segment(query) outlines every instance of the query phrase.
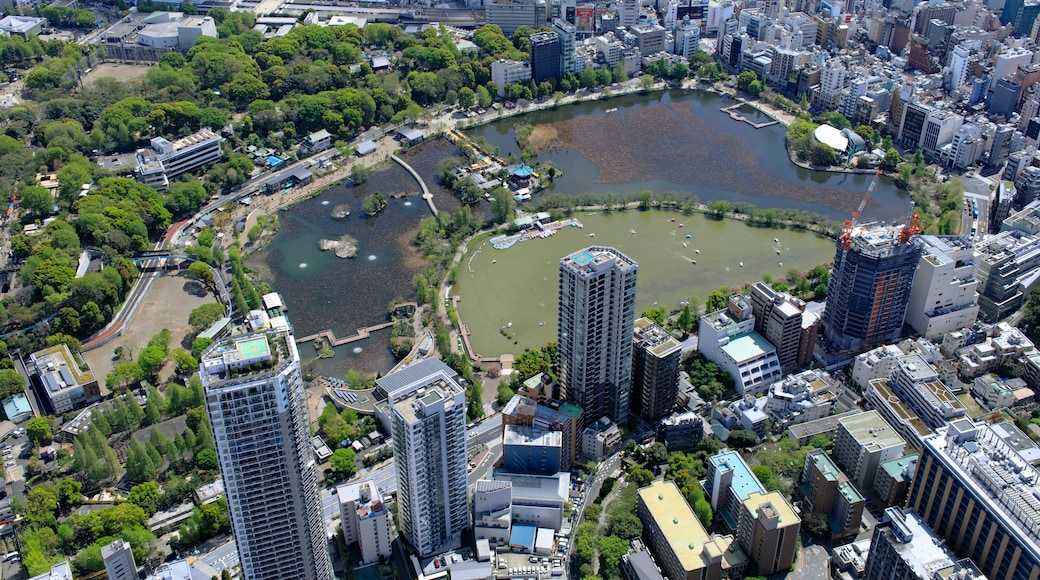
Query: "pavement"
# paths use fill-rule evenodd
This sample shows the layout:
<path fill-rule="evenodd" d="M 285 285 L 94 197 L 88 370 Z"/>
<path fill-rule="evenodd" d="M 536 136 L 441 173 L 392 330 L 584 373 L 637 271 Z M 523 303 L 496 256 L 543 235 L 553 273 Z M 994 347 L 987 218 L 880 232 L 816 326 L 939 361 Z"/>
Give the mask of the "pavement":
<path fill-rule="evenodd" d="M 802 549 L 797 560 L 794 570 L 787 576 L 788 580 L 830 580 L 830 555 L 824 546 L 816 545 Z"/>

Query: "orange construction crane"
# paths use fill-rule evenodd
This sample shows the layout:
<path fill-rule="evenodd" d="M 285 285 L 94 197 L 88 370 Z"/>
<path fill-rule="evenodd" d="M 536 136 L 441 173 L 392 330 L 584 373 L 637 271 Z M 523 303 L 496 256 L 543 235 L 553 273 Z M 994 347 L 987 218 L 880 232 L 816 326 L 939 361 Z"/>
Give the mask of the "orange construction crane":
<path fill-rule="evenodd" d="M 907 244 L 912 236 L 920 234 L 922 230 L 920 226 L 920 214 L 913 212 L 914 207 L 911 202 L 907 223 L 900 229 L 900 244 Z"/>
<path fill-rule="evenodd" d="M 846 250 L 851 249 L 852 245 L 852 231 L 857 223 L 862 212 L 865 208 L 872 193 L 876 189 L 879 178 L 881 174 L 880 166 L 876 171 L 875 175 L 866 192 L 860 204 L 856 210 L 852 212 L 851 219 L 847 219 L 843 222 L 840 235 L 841 247 Z"/>

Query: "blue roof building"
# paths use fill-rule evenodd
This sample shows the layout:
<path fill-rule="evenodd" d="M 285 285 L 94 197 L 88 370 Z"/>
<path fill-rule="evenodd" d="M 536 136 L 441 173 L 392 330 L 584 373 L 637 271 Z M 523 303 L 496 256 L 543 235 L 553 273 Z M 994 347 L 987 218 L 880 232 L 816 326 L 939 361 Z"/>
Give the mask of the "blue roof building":
<path fill-rule="evenodd" d="M 510 550 L 519 551 L 525 553 L 532 553 L 534 548 L 536 529 L 534 525 L 520 524 L 513 524 L 510 537 Z"/>
<path fill-rule="evenodd" d="M 764 487 L 737 451 L 725 450 L 710 458 L 707 470 L 707 478 L 701 482 L 713 511 L 721 514 L 727 526 L 734 532 L 737 528 L 740 507 L 753 493 L 766 494 Z"/>

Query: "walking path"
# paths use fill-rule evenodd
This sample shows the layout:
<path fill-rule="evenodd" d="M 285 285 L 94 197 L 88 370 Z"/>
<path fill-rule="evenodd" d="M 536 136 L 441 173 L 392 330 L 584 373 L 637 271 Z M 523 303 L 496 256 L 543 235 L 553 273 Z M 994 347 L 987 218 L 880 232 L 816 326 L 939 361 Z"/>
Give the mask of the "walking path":
<path fill-rule="evenodd" d="M 432 195 L 424 181 L 421 177 L 411 166 L 395 155 L 391 155 L 391 159 L 395 161 L 411 174 L 421 187 L 423 199 L 428 203 L 431 211 L 434 215 L 437 215 L 438 211 L 434 203 Z"/>

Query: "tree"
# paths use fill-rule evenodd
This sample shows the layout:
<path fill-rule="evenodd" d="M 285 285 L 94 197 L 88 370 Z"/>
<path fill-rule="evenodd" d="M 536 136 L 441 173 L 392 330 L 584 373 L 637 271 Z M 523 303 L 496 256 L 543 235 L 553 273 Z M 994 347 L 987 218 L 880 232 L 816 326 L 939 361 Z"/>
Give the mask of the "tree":
<path fill-rule="evenodd" d="M 889 171 L 895 170 L 901 159 L 899 153 L 893 148 L 889 148 L 886 152 L 881 164 L 882 169 Z"/>
<path fill-rule="evenodd" d="M 514 199 L 512 194 L 507 188 L 499 187 L 494 190 L 491 205 L 492 213 L 496 223 L 506 223 L 512 218 L 513 214 Z"/>
<path fill-rule="evenodd" d="M 106 377 L 106 386 L 111 390 L 124 390 L 130 386 L 139 382 L 143 379 L 145 375 L 139 363 L 135 361 L 127 361 L 118 364 Z"/>
<path fill-rule="evenodd" d="M 387 205 L 387 201 L 384 195 L 378 191 L 366 197 L 363 202 L 363 206 L 366 212 L 370 215 L 375 215 L 384 209 Z"/>
<path fill-rule="evenodd" d="M 647 74 L 640 76 L 640 84 L 643 91 L 648 91 L 653 88 L 654 84 L 654 76 Z"/>
<path fill-rule="evenodd" d="M 5 399 L 10 396 L 24 391 L 26 384 L 24 377 L 16 371 L 12 369 L 0 369 L 0 399 Z"/>
<path fill-rule="evenodd" d="M 190 264 L 188 268 L 188 275 L 210 286 L 214 284 L 215 279 L 212 269 L 204 262 L 195 261 Z"/>
<path fill-rule="evenodd" d="M 630 483 L 640 488 L 647 486 L 653 481 L 654 475 L 651 471 L 638 467 L 633 467 L 629 472 L 627 478 Z"/>
<path fill-rule="evenodd" d="M 160 496 L 157 484 L 152 481 L 147 481 L 133 486 L 128 494 L 127 501 L 138 506 L 146 512 L 149 516 L 157 512 Z"/>
<path fill-rule="evenodd" d="M 55 484 L 58 500 L 61 505 L 70 507 L 82 503 L 82 486 L 80 482 L 71 478 L 67 477 L 60 480 Z"/>
<path fill-rule="evenodd" d="M 685 304 L 676 321 L 676 325 L 683 333 L 688 334 L 693 331 L 696 320 L 689 303 Z"/>
<path fill-rule="evenodd" d="M 461 109 L 466 110 L 471 109 L 474 105 L 476 101 L 476 95 L 472 89 L 464 86 L 459 89 L 458 94 L 458 104 Z"/>
<path fill-rule="evenodd" d="M 192 328 L 192 332 L 196 334 L 210 327 L 211 325 L 224 316 L 225 312 L 223 305 L 216 303 L 208 303 L 195 308 L 189 313 L 188 322 Z M 208 272 L 209 267 L 204 266 Z"/>
<path fill-rule="evenodd" d="M 369 180 L 370 173 L 370 169 L 359 164 L 355 163 L 351 168 L 350 175 L 350 180 L 355 186 L 365 183 Z"/>
<path fill-rule="evenodd" d="M 639 209 L 644 211 L 650 209 L 652 205 L 653 201 L 653 193 L 648 190 L 644 190 L 639 193 Z"/>
<path fill-rule="evenodd" d="M 36 445 L 42 445 L 50 443 L 53 439 L 53 433 L 49 419 L 44 417 L 34 417 L 29 420 L 26 427 L 26 437 Z"/>
<path fill-rule="evenodd" d="M 731 432 L 726 440 L 727 445 L 737 449 L 746 449 L 754 446 L 757 442 L 758 438 L 754 431 L 739 429 Z"/>
<path fill-rule="evenodd" d="M 39 186 L 32 186 L 23 188 L 21 198 L 21 207 L 30 215 L 39 218 L 48 214 L 52 209 L 54 205 L 54 199 L 50 193 L 46 188 Z"/>
<path fill-rule="evenodd" d="M 622 511 L 611 515 L 608 525 L 607 531 L 608 535 L 618 537 L 624 539 L 629 539 L 641 536 L 643 529 L 643 525 L 635 513 L 628 511 Z"/>
<path fill-rule="evenodd" d="M 501 382 L 498 387 L 497 392 L 497 400 L 500 405 L 505 405 L 511 400 L 515 393 L 505 382 Z"/>
<path fill-rule="evenodd" d="M 721 219 L 730 211 L 729 203 L 723 200 L 716 200 L 718 201 L 713 201 L 708 204 L 709 215 L 715 219 Z"/>
<path fill-rule="evenodd" d="M 351 448 L 340 448 L 335 451 L 330 459 L 330 463 L 339 476 L 343 478 L 348 478 L 354 475 L 357 471 L 356 462 L 356 452 Z"/>
<path fill-rule="evenodd" d="M 198 468 L 205 471 L 216 471 L 219 466 L 215 450 L 211 449 L 203 449 L 196 454 L 195 461 Z"/>
<path fill-rule="evenodd" d="M 131 437 L 126 463 L 126 476 L 131 481 L 144 482 L 154 478 L 157 468 L 148 454 L 143 444 L 135 438 Z"/>
<path fill-rule="evenodd" d="M 812 153 L 812 163 L 821 166 L 830 166 L 835 165 L 837 161 L 834 150 L 830 146 L 823 143 L 818 142 L 813 146 Z"/>
<path fill-rule="evenodd" d="M 737 77 L 737 85 L 738 89 L 744 92 L 750 92 L 751 84 L 759 79 L 753 71 L 744 70 Z"/>
<path fill-rule="evenodd" d="M 609 535 L 601 539 L 599 543 L 599 548 L 606 570 L 618 570 L 623 556 L 628 553 L 630 548 L 628 541 L 613 535 Z"/>

